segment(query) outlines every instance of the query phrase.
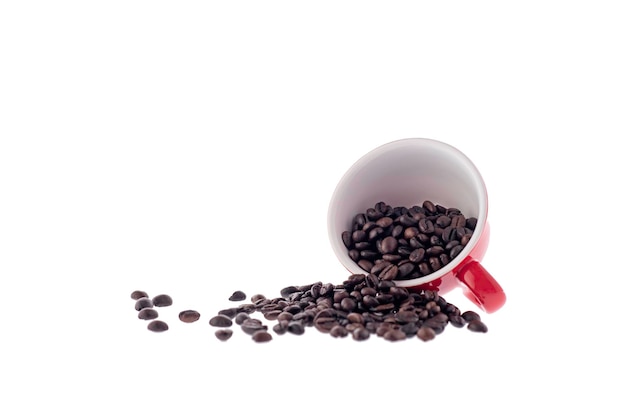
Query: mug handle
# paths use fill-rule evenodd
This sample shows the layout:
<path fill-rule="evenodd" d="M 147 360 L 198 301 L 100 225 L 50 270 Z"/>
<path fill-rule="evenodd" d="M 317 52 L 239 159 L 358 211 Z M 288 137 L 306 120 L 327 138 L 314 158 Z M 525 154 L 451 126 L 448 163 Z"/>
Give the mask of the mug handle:
<path fill-rule="evenodd" d="M 486 269 L 477 261 L 472 259 L 460 268 L 456 276 L 459 281 L 464 285 L 463 294 L 467 297 L 483 310 L 488 313 L 495 312 L 503 306 L 506 300 L 506 296 L 502 288 Z"/>

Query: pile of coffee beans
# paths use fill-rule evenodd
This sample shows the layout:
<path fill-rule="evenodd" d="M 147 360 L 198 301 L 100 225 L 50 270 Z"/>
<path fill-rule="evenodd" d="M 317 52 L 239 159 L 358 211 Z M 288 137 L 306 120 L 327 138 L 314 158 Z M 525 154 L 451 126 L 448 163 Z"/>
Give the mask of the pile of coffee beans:
<path fill-rule="evenodd" d="M 306 285 L 285 287 L 280 292 L 280 297 L 268 298 L 261 294 L 253 294 L 246 303 L 247 295 L 241 290 L 234 291 L 228 300 L 242 304 L 219 310 L 208 322 L 212 327 L 216 327 L 215 336 L 221 341 L 228 341 L 233 335 L 232 329 L 235 324 L 256 343 L 270 342 L 274 335 L 292 334 L 301 335 L 311 328 L 335 338 L 351 337 L 358 341 L 367 340 L 373 335 L 389 341 L 398 341 L 415 337 L 423 341 L 430 341 L 443 332 L 448 325 L 483 333 L 488 331 L 477 312 L 471 311 L 463 312 L 433 290 L 416 291 L 398 286 L 396 282 L 425 276 L 442 268 L 458 255 L 470 241 L 478 220 L 472 217 L 466 218 L 457 208 L 447 208 L 427 200 L 421 206 L 393 207 L 381 202 L 354 216 L 351 230 L 342 232 L 342 239 L 349 255 L 367 274 L 353 274 L 340 284 L 317 282 Z M 167 330 L 169 325 L 158 319 L 158 312 L 153 308 L 172 305 L 172 298 L 167 295 L 160 295 L 150 299 L 144 291 L 136 291 L 131 294 L 140 319 L 151 320 L 147 328 L 158 333 Z M 185 323 L 198 322 L 201 314 L 194 310 L 180 311 L 179 320 Z"/>
<path fill-rule="evenodd" d="M 267 342 L 272 340 L 269 322 L 274 322 L 271 329 L 275 335 L 289 334 L 303 335 L 309 327 L 338 339 L 349 336 L 358 341 L 366 340 L 373 335 L 393 342 L 415 337 L 423 341 L 432 340 L 450 324 L 458 328 L 466 327 L 473 332 L 488 332 L 478 313 L 471 311 L 462 312 L 454 305 L 448 302 L 436 292 L 428 290 L 418 292 L 397 286 L 390 280 L 382 280 L 375 273 L 350 275 L 342 284 L 316 282 L 302 286 L 289 286 L 282 289 L 280 297 L 268 298 L 260 294 L 252 296 L 249 303 L 243 303 L 235 307 L 223 309 L 210 319 L 209 324 L 220 329 L 215 332 L 217 338 L 225 342 L 231 337 L 233 324 L 237 325 L 256 342 Z M 254 313 L 260 313 L 264 320 L 252 317 Z"/>
<path fill-rule="evenodd" d="M 378 275 L 381 280 L 398 280 L 419 278 L 441 269 L 460 253 L 471 238 L 478 220 L 474 217 L 466 218 L 459 209 L 444 207 L 427 200 L 421 206 L 403 207 L 393 207 L 383 202 L 379 202 L 365 211 L 354 216 L 351 229 L 342 233 L 342 239 L 350 257 L 354 261 L 364 270 Z"/>

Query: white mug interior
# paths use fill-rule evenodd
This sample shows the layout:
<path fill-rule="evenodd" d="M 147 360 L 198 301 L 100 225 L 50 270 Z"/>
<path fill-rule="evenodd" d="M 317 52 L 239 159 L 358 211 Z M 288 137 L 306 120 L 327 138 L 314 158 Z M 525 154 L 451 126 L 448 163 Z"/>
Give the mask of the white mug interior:
<path fill-rule="evenodd" d="M 464 154 L 453 146 L 436 140 L 421 138 L 408 138 L 387 143 L 372 150 L 352 165 L 339 181 L 330 200 L 327 220 L 329 237 L 332 248 L 341 263 L 352 273 L 367 273 L 350 258 L 341 237 L 343 231 L 351 230 L 354 216 L 359 213 L 363 213 L 378 202 L 382 201 L 389 205 L 410 207 L 414 205 L 422 205 L 425 200 L 447 207 L 457 208 L 467 217 L 476 217 L 478 221 L 472 238 L 461 253 L 453 260 L 436 272 L 419 278 L 397 281 L 398 285 L 409 287 L 421 285 L 446 274 L 468 255 L 483 231 L 487 216 L 487 191 L 481 175 L 471 160 Z"/>

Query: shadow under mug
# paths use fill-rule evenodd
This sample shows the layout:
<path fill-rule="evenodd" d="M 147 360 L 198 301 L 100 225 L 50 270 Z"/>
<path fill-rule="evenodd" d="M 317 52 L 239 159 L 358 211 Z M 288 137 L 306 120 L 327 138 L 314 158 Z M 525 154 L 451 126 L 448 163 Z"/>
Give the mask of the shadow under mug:
<path fill-rule="evenodd" d="M 494 312 L 503 306 L 506 300 L 505 293 L 499 284 L 481 264 L 489 243 L 488 204 L 487 192 L 482 176 L 469 158 L 455 147 L 436 140 L 421 138 L 409 138 L 390 142 L 374 149 L 362 157 L 348 169 L 337 185 L 330 201 L 327 220 L 330 243 L 335 254 L 349 272 L 367 274 L 356 262 L 351 259 L 341 237 L 343 231 L 351 230 L 354 216 L 382 201 L 389 205 L 409 207 L 422 204 L 426 200 L 447 207 L 457 208 L 467 217 L 477 217 L 477 223 L 471 239 L 460 253 L 441 269 L 422 277 L 404 280 L 395 280 L 395 285 L 418 290 L 434 290 L 444 294 L 457 287 L 461 287 L 465 296 L 487 313 Z"/>

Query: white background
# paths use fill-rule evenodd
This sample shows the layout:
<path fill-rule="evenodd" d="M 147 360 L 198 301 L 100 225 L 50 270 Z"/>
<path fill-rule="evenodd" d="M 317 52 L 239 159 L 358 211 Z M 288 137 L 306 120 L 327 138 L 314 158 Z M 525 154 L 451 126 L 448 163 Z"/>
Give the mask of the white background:
<path fill-rule="evenodd" d="M 228 2 L 103 1 L 99 2 L 52 2 L 8 1 L 0 3 L 0 378 L 0 417 L 231 416 L 274 412 L 280 416 L 534 416 L 565 415 L 624 416 L 624 249 L 623 192 L 626 100 L 625 15 L 616 2 L 462 2 L 278 1 Z M 304 336 L 279 336 L 268 344 L 255 344 L 237 328 L 229 342 L 217 341 L 207 320 L 218 310 L 234 305 L 227 300 L 234 290 L 277 296 L 286 285 L 343 281 L 348 275 L 329 248 L 325 212 L 336 183 L 353 162 L 375 146 L 406 137 L 429 137 L 455 145 L 474 161 L 487 183 L 490 202 L 491 243 L 483 264 L 507 291 L 508 303 L 498 312 L 483 317 L 490 331 L 482 335 L 451 327 L 432 342 L 335 339 L 309 329 Z M 175 305 L 159 310 L 171 327 L 165 334 L 150 333 L 136 316 L 129 294 L 136 289 L 172 295 Z M 176 319 L 182 309 L 197 309 L 203 315 L 198 323 L 184 324 Z M 459 292 L 446 297 L 464 310 L 474 308 Z"/>

